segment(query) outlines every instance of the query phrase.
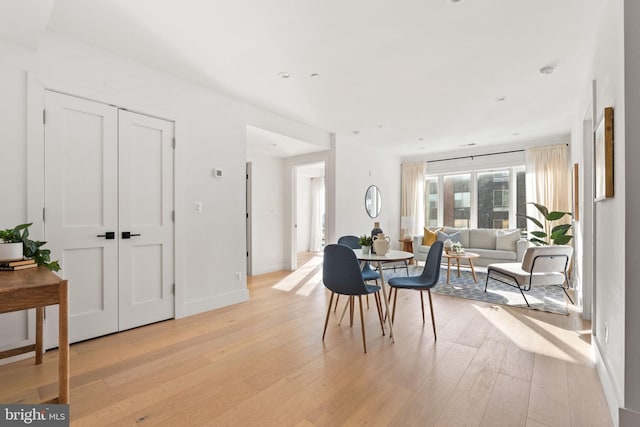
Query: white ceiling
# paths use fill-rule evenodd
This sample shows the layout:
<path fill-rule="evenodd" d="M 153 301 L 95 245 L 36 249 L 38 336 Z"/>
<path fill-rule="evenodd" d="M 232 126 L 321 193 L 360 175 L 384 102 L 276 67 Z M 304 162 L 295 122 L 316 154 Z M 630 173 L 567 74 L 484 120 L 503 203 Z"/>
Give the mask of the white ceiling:
<path fill-rule="evenodd" d="M 312 144 L 253 126 L 247 125 L 246 130 L 248 144 L 247 151 L 247 156 L 264 157 L 273 157 L 286 158 L 310 153 L 325 150 L 326 148 L 316 146 Z"/>
<path fill-rule="evenodd" d="M 327 131 L 353 134 L 370 146 L 391 146 L 401 155 L 449 151 L 475 142 L 479 147 L 506 144 L 553 135 L 567 134 L 574 122 L 578 98 L 588 85 L 593 36 L 604 0 L 396 0 L 57 0 L 40 2 L 37 19 L 50 15 L 48 28 L 156 68 L 186 78 Z M 36 1 L 9 0 L 18 10 L 37 9 Z M 33 36 L 43 29 L 35 25 L 22 44 L 33 46 Z M 540 75 L 540 67 L 554 65 L 554 74 Z M 284 71 L 292 76 L 282 80 L 278 74 Z M 24 23 L 13 25 L 16 34 Z"/>

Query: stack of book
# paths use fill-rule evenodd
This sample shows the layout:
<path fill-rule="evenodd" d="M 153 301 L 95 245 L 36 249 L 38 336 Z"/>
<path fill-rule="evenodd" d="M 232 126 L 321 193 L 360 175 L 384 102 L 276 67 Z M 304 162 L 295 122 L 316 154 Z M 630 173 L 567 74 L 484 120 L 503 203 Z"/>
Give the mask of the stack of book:
<path fill-rule="evenodd" d="M 25 260 L 8 261 L 0 262 L 0 271 L 14 271 L 31 268 L 34 268 L 38 266 L 35 261 L 36 260 L 30 259 L 23 259 Z"/>

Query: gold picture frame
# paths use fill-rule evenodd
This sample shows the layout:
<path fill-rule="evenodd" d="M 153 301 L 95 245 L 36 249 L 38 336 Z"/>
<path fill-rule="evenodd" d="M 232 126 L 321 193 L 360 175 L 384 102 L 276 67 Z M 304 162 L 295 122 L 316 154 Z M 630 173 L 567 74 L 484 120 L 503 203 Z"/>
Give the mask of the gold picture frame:
<path fill-rule="evenodd" d="M 613 129 L 613 107 L 606 107 L 594 131 L 594 158 L 595 180 L 595 186 L 594 201 L 601 201 L 614 196 L 614 165 L 613 154 L 614 150 Z"/>

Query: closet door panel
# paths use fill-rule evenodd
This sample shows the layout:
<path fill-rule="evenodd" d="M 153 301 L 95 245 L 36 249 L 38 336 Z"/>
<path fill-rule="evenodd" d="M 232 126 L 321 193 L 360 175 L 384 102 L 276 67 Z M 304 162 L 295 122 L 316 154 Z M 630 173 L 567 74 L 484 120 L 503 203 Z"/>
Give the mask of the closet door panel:
<path fill-rule="evenodd" d="M 126 329 L 174 317 L 173 228 L 172 212 L 173 208 L 173 122 L 121 110 L 119 118 L 119 160 L 120 176 L 119 187 L 120 203 L 119 207 L 120 229 L 120 263 L 119 284 L 120 330 Z"/>
<path fill-rule="evenodd" d="M 54 259 L 60 260 L 62 269 L 59 274 L 69 281 L 69 308 L 70 341 L 74 342 L 118 331 L 118 240 L 98 236 L 117 231 L 118 226 L 117 209 L 118 204 L 117 183 L 118 178 L 117 157 L 118 148 L 117 123 L 117 109 L 111 106 L 49 91 L 45 92 L 46 119 L 45 128 L 45 239 Z"/>

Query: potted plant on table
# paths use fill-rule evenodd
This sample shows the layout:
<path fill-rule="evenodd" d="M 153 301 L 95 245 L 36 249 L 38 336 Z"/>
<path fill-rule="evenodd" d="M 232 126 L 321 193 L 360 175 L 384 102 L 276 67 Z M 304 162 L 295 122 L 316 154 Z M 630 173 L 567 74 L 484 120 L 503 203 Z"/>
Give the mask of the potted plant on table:
<path fill-rule="evenodd" d="M 460 255 L 464 254 L 464 249 L 461 242 L 456 242 L 452 244 L 451 249 L 451 250 L 454 254 L 459 256 Z"/>
<path fill-rule="evenodd" d="M 28 229 L 33 223 L 19 225 L 11 229 L 0 230 L 0 246 L 11 245 L 14 252 L 18 246 L 20 248 L 19 252 L 15 252 L 11 255 L 14 260 L 25 258 L 34 260 L 36 264 L 44 266 L 50 270 L 55 271 L 60 270 L 59 261 L 50 261 L 50 250 L 40 248 L 47 242 L 36 241 L 29 239 L 29 233 Z M 0 259 L 8 260 L 1 255 Z"/>
<path fill-rule="evenodd" d="M 366 235 L 362 235 L 359 239 L 359 243 L 362 248 L 363 254 L 369 254 L 371 249 L 372 243 L 373 243 L 372 238 Z"/>

